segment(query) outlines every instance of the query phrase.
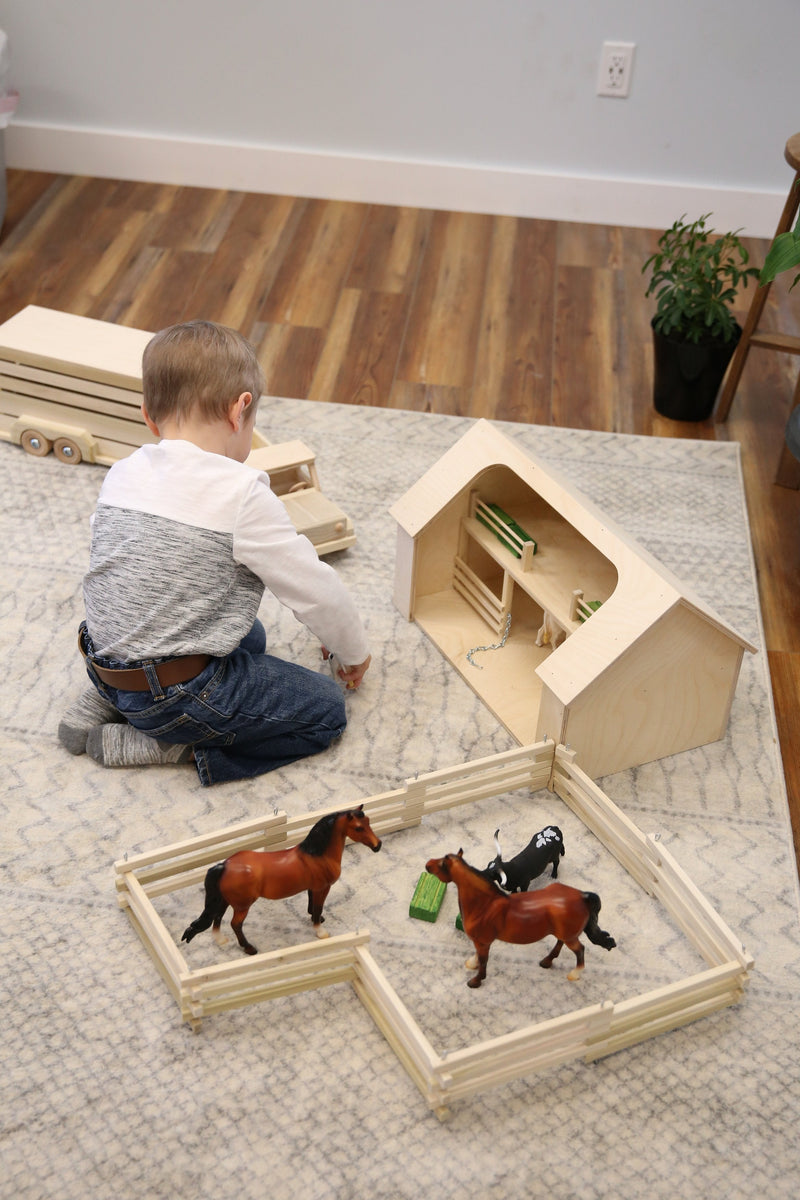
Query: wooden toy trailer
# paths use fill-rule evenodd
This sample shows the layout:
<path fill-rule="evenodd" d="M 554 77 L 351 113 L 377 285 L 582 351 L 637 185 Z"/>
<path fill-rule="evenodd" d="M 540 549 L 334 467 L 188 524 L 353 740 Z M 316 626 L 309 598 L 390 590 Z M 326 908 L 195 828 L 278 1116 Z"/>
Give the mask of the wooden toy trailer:
<path fill-rule="evenodd" d="M 204 1016 L 339 982 L 349 982 L 431 1108 L 443 1119 L 450 1104 L 489 1088 L 574 1059 L 591 1062 L 739 1002 L 754 960 L 658 840 L 643 834 L 576 764 L 574 752 L 547 741 L 408 780 L 404 787 L 363 801 L 372 826 L 381 835 L 420 824 L 423 816 L 524 787 L 536 792 L 546 787 L 559 796 L 648 894 L 657 898 L 706 963 L 705 968 L 691 977 L 620 1001 L 607 1000 L 443 1055 L 438 1053 L 384 975 L 369 950 L 369 931 L 361 930 L 192 970 L 155 909 L 154 898 L 202 883 L 208 865 L 241 849 L 260 849 L 296 845 L 327 809 L 290 819 L 281 812 L 115 863 L 118 897 L 180 1009 L 182 1018 L 197 1031 Z"/>
<path fill-rule="evenodd" d="M 142 444 L 155 442 L 141 416 L 142 389 L 141 372 L 142 354 L 152 333 L 30 305 L 0 326 L 0 437 L 22 445 L 28 453 L 42 457 L 53 451 L 60 460 L 74 465 L 82 461 L 110 465 Z"/>
<path fill-rule="evenodd" d="M 521 744 L 549 735 L 577 749 L 586 772 L 596 778 L 716 740 L 724 735 L 744 651 L 757 650 L 581 494 L 521 450 L 487 421 L 478 421 L 390 510 L 398 525 L 394 601 L 399 610 L 423 630 Z"/>
<path fill-rule="evenodd" d="M 259 446 L 254 436 L 254 448 L 247 460 L 248 464 L 266 472 L 269 476 L 271 489 L 282 500 L 296 529 L 309 538 L 320 556 L 349 547 L 356 541 L 352 520 L 332 501 L 322 493 L 314 454 L 306 444 L 298 440 L 270 445 L 258 434 Z"/>
<path fill-rule="evenodd" d="M 0 325 L 0 438 L 20 445 L 30 454 L 41 457 L 52 452 L 63 462 L 75 465 L 82 462 L 110 465 L 142 445 L 156 442 L 141 416 L 142 393 L 141 364 L 143 351 L 152 333 L 31 305 Z M 313 452 L 300 440 L 274 445 L 256 431 L 249 463 L 269 473 L 272 489 L 281 497 L 297 530 L 309 538 L 320 556 L 352 545 L 356 540 L 351 519 L 321 491 Z"/>

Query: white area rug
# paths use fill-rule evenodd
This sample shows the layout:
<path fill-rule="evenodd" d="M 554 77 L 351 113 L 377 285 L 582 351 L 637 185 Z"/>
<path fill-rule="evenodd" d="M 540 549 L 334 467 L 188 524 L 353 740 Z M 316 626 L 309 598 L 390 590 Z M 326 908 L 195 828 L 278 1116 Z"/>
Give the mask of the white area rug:
<path fill-rule="evenodd" d="M 35 459 L 2 443 L 4 577 L 1 614 L 6 682 L 2 708 L 3 1037 L 0 1195 L 4 1200 L 296 1196 L 317 1200 L 479 1196 L 685 1200 L 796 1196 L 800 1163 L 800 943 L 795 869 L 764 654 L 746 657 L 724 741 L 605 779 L 602 787 L 645 833 L 656 833 L 757 960 L 742 1004 L 593 1064 L 575 1063 L 496 1088 L 455 1106 L 444 1125 L 428 1109 L 348 984 L 212 1017 L 193 1035 L 115 900 L 113 861 L 281 808 L 293 814 L 359 800 L 401 785 L 409 776 L 509 748 L 513 741 L 417 628 L 392 609 L 395 527 L 386 510 L 469 426 L 465 419 L 279 400 L 263 406 L 259 425 L 272 441 L 302 438 L 316 451 L 324 489 L 355 521 L 358 544 L 332 560 L 359 600 L 373 642 L 374 664 L 361 691 L 349 697 L 350 727 L 334 751 L 245 784 L 202 790 L 192 767 L 107 771 L 61 750 L 55 738 L 59 715 L 85 683 L 75 647 L 88 529 L 103 469 Z M 483 802 L 387 838 L 380 856 L 351 846 L 325 911 L 330 933 L 370 927 L 372 952 L 438 1051 L 456 1048 L 604 998 L 621 999 L 701 969 L 693 949 L 553 796 L 547 792 Z M 755 644 L 764 646 L 736 445 L 504 425 L 506 434 L 571 480 Z M 462 847 L 480 867 L 492 856 L 491 833 L 501 824 L 504 848 L 512 852 L 548 820 L 563 826 L 567 850 L 560 877 L 602 894 L 602 924 L 620 943 L 611 954 L 589 945 L 583 981 L 566 983 L 567 953 L 551 973 L 537 969 L 540 948 L 494 947 L 484 988 L 466 988 L 465 941 L 454 929 L 455 895 L 448 895 L 436 925 L 409 920 L 407 906 L 426 857 Z M 253 906 L 246 930 L 260 950 L 307 941 L 309 929 L 301 900 Z M 318 648 L 291 616 L 263 605 L 274 649 L 319 667 Z M 176 937 L 202 907 L 202 892 L 191 889 L 164 899 L 163 918 Z M 233 943 L 220 951 L 206 933 L 184 949 L 192 968 L 240 955 Z"/>

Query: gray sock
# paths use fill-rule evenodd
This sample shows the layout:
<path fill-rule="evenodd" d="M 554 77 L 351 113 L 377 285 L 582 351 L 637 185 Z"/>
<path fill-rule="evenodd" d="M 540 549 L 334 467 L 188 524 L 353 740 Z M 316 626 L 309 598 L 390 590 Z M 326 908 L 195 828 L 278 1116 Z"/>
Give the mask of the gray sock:
<path fill-rule="evenodd" d="M 86 750 L 87 733 L 93 728 L 117 722 L 124 722 L 124 717 L 91 686 L 71 705 L 63 716 L 58 727 L 58 738 L 62 745 L 73 755 L 83 754 Z"/>
<path fill-rule="evenodd" d="M 86 743 L 86 753 L 103 766 L 112 768 L 138 766 L 174 764 L 188 762 L 192 759 L 192 746 L 171 744 L 160 741 L 127 724 L 113 723 L 92 728 L 88 733 Z"/>

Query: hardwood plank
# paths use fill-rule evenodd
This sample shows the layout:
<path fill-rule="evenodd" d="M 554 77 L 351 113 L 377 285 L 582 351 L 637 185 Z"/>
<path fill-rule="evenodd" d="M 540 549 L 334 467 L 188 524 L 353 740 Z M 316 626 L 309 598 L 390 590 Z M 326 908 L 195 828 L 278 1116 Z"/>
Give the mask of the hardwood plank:
<path fill-rule="evenodd" d="M 147 213 L 138 210 L 125 215 L 122 224 L 109 209 L 98 216 L 113 235 L 98 248 L 94 262 L 90 264 L 84 276 L 75 276 L 68 307 L 63 302 L 59 306 L 79 315 L 94 316 L 96 306 L 102 306 L 102 296 L 115 288 L 116 283 L 131 257 L 141 245 L 146 235 L 149 218 Z"/>
<path fill-rule="evenodd" d="M 430 228 L 432 212 L 424 210 L 373 205 L 368 212 L 357 248 L 345 283 L 345 287 L 378 292 L 406 292 L 413 290 Z"/>
<path fill-rule="evenodd" d="M 18 296 L 32 296 L 35 292 L 42 274 L 64 259 L 69 261 L 70 256 L 66 249 L 69 244 L 70 233 L 63 220 L 63 214 L 73 206 L 76 196 L 80 195 L 84 181 L 76 177 L 61 177 L 41 198 L 34 210 L 35 219 L 26 222 L 18 238 L 13 235 L 0 244 L 0 281 L 3 285 L 3 303 L 9 299 L 5 288 L 9 290 L 14 306 L 9 316 L 27 303 L 34 303 L 34 299 L 26 299 L 19 303 Z M 54 229 L 60 231 L 56 236 L 56 251 L 52 247 Z"/>
<path fill-rule="evenodd" d="M 605 268 L 559 266 L 557 272 L 557 298 L 552 413 L 552 423 L 565 427 L 614 429 L 614 415 L 619 409 L 619 378 L 617 372 L 617 350 L 619 327 L 614 304 L 616 273 Z"/>
<path fill-rule="evenodd" d="M 236 220 L 224 236 L 203 273 L 194 294 L 194 315 L 214 320 L 242 331 L 246 336 L 250 336 L 279 269 L 302 208 L 293 198 L 268 196 L 247 196 L 237 211 Z"/>
<path fill-rule="evenodd" d="M 307 398 L 320 401 L 332 401 L 336 391 L 336 384 L 351 338 L 361 293 L 358 289 L 345 287 L 341 292 L 328 329 L 319 361 L 310 385 Z"/>
<path fill-rule="evenodd" d="M 566 266 L 617 269 L 623 267 L 628 260 L 625 243 L 625 231 L 617 227 L 559 222 L 557 234 L 557 249 L 559 265 Z"/>
<path fill-rule="evenodd" d="M 652 405 L 653 379 L 653 339 L 651 321 L 655 305 L 644 297 L 648 280 L 641 267 L 656 247 L 657 234 L 650 230 L 626 229 L 620 231 L 621 263 L 617 276 L 616 304 L 621 334 L 618 342 L 620 385 L 614 426 L 621 431 L 639 435 L 671 436 Z"/>
<path fill-rule="evenodd" d="M 259 318 L 267 323 L 327 327 L 336 308 L 339 293 L 357 245 L 366 213 L 366 206 L 330 201 L 310 201 L 298 226 L 297 235 L 276 277 L 275 282 L 259 314 Z"/>
<path fill-rule="evenodd" d="M 385 405 L 390 393 L 396 370 L 398 345 L 405 325 L 409 298 L 399 293 L 361 292 L 352 323 L 346 349 L 342 359 L 331 398 L 334 402 L 372 406 Z"/>
<path fill-rule="evenodd" d="M 471 411 L 477 415 L 491 409 L 502 419 L 549 424 L 551 409 L 551 386 L 554 319 L 553 284 L 555 269 L 556 224 L 548 222 L 502 217 L 495 219 L 478 337 Z"/>
<path fill-rule="evenodd" d="M 419 412 L 439 413 L 454 416 L 467 416 L 471 407 L 469 390 L 441 385 L 418 383 L 411 383 L 401 380 L 396 380 L 391 391 L 387 407 L 395 409 Z"/>
<path fill-rule="evenodd" d="M 183 189 L 178 185 L 121 180 L 117 181 L 113 192 L 109 198 L 109 206 L 130 211 L 145 211 L 152 214 L 167 214 L 174 204 L 178 195 Z"/>
<path fill-rule="evenodd" d="M 436 213 L 433 218 L 429 243 L 431 254 L 426 254 L 415 294 L 398 372 L 398 379 L 462 388 L 471 388 L 474 376 L 477 332 L 479 327 L 493 223 L 493 218 L 481 215 L 458 213 Z"/>
<path fill-rule="evenodd" d="M 266 394 L 295 398 L 306 398 L 321 354 L 323 338 L 319 329 L 286 325 L 267 325 L 257 345 L 259 359 L 264 370 Z"/>
<path fill-rule="evenodd" d="M 189 251 L 171 251 L 148 245 L 138 257 L 131 270 L 127 290 L 127 300 L 113 319 L 119 323 L 137 328 L 155 331 L 170 325 L 195 316 L 193 297 L 197 281 L 197 253 Z"/>
<path fill-rule="evenodd" d="M 28 221 L 28 228 L 36 220 L 38 215 L 47 204 L 56 187 L 65 185 L 65 178 L 54 174 L 24 171 L 7 168 L 6 173 L 6 190 L 7 194 L 6 209 L 0 242 L 5 250 L 12 234 L 16 234 L 21 222 Z"/>
<path fill-rule="evenodd" d="M 162 219 L 153 244 L 166 249 L 197 251 L 201 253 L 210 253 L 216 249 L 235 216 L 243 200 L 243 193 L 195 188 L 179 188 L 174 190 L 171 203 L 162 213 Z"/>

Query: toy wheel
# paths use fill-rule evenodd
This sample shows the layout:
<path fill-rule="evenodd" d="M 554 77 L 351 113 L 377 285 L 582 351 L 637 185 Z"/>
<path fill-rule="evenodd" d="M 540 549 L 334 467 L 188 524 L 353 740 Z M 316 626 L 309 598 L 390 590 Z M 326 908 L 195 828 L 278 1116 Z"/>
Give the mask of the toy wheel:
<path fill-rule="evenodd" d="M 28 429 L 23 432 L 20 439 L 20 444 L 26 453 L 38 457 L 42 457 L 47 455 L 53 447 L 53 442 L 34 429 Z"/>
<path fill-rule="evenodd" d="M 56 458 L 65 463 L 76 465 L 82 461 L 82 455 L 79 446 L 71 439 L 62 437 L 57 439 L 54 444 L 53 449 Z"/>

